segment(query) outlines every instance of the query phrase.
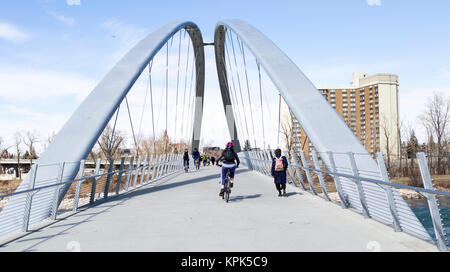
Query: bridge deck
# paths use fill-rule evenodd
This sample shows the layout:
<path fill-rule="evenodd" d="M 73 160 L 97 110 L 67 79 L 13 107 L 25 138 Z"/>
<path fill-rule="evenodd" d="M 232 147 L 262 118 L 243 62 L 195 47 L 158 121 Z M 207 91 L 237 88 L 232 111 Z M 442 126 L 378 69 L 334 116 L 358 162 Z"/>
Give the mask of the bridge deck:
<path fill-rule="evenodd" d="M 82 211 L 56 223 L 1 247 L 0 251 L 68 251 L 73 246 L 78 246 L 83 251 L 369 251 L 369 248 L 385 251 L 436 251 L 436 246 L 403 233 L 395 233 L 392 228 L 361 216 L 351 211 L 288 186 L 288 197 L 279 198 L 271 179 L 245 169 L 239 169 L 235 187 L 229 203 L 225 203 L 218 195 L 219 167 L 206 167 L 197 172 L 181 173 L 135 190 L 88 209 Z"/>

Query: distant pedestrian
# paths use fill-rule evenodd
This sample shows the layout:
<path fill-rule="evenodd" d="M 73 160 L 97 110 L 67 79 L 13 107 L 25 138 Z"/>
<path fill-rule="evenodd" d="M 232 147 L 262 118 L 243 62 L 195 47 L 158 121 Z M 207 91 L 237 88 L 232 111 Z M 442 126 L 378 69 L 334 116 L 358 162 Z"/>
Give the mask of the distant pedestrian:
<path fill-rule="evenodd" d="M 277 191 L 278 189 L 279 195 L 277 196 L 285 196 L 286 194 L 286 184 L 287 178 L 286 171 L 288 166 L 288 162 L 286 157 L 285 156 L 281 156 L 281 150 L 276 148 L 275 153 L 275 157 L 272 162 L 271 173 L 272 177 L 274 177 L 274 181 Z"/>
<path fill-rule="evenodd" d="M 211 158 L 211 162 L 214 167 L 215 164 L 215 158 L 213 155 Z"/>

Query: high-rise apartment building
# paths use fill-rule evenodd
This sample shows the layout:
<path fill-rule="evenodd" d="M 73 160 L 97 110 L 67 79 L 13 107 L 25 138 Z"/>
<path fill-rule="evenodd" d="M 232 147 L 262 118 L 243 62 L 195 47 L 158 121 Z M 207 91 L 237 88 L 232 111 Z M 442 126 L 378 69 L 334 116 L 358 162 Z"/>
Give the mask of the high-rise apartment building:
<path fill-rule="evenodd" d="M 361 72 L 355 72 L 350 86 L 344 87 L 319 87 L 318 90 L 347 124 L 348 126 L 372 155 L 380 151 L 391 156 L 397 156 L 400 152 L 399 121 L 398 85 L 398 76 L 391 74 L 377 74 L 369 76 Z M 287 104 L 283 101 L 281 108 L 281 114 L 282 122 L 288 122 L 292 124 L 293 136 L 293 147 L 296 149 L 302 149 L 308 156 L 313 147 L 298 122 L 288 108 Z M 281 137 L 284 145 L 286 143 L 286 137 Z"/>

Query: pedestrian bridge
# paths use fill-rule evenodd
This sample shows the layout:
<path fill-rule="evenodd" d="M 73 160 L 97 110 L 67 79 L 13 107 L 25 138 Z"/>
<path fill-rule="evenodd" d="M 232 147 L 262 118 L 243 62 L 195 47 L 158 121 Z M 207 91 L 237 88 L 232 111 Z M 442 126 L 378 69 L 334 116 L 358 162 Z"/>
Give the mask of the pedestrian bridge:
<path fill-rule="evenodd" d="M 448 243 L 437 197 L 449 197 L 449 193 L 434 190 L 424 153 L 417 154 L 424 189 L 391 183 L 381 152 L 372 157 L 351 130 L 298 67 L 267 37 L 252 26 L 239 20 L 226 20 L 217 24 L 213 43 L 204 43 L 200 30 L 194 22 L 173 22 L 156 29 L 129 51 L 104 77 L 63 126 L 14 193 L 0 195 L 0 238 L 3 242 L 2 250 L 64 250 L 78 247 L 84 250 L 210 250 L 363 251 L 367 250 L 408 251 L 448 250 Z M 202 168 L 199 172 L 182 173 L 182 150 L 200 148 L 202 119 L 214 117 L 211 112 L 204 112 L 205 82 L 205 46 L 214 45 L 215 65 L 228 135 L 240 156 L 242 164 L 230 203 L 226 204 L 218 198 L 218 169 L 213 167 Z M 278 198 L 269 176 L 273 153 L 272 147 L 281 147 L 289 160 L 288 179 L 292 185 L 287 198 Z M 288 114 L 297 119 L 314 148 L 308 155 L 303 151 L 308 145 L 296 149 L 289 145 L 289 130 L 281 124 L 281 96 L 288 106 Z M 399 188 L 413 189 L 426 197 L 434 232 L 429 233 L 397 190 Z M 133 145 L 130 156 L 122 157 L 119 146 L 124 141 Z M 280 135 L 288 136 L 286 141 L 280 141 Z M 95 152 L 102 158 L 92 160 Z M 88 168 L 95 160 L 95 168 Z"/>
<path fill-rule="evenodd" d="M 392 228 L 373 220 L 367 219 L 356 213 L 305 191 L 301 191 L 293 185 L 287 187 L 287 197 L 279 197 L 271 178 L 251 171 L 246 166 L 238 168 L 235 186 L 227 204 L 218 196 L 220 169 L 215 166 L 208 166 L 188 173 L 181 171 L 111 198 L 86 209 L 82 209 L 43 228 L 1 247 L 0 251 L 190 251 L 368 251 L 438 251 L 434 245 L 404 233 L 395 232 Z"/>

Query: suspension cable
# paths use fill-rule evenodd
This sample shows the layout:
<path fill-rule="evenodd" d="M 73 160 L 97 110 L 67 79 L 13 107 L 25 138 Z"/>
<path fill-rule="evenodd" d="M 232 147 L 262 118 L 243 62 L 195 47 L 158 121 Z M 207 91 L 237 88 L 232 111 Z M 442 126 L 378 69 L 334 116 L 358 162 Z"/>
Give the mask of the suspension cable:
<path fill-rule="evenodd" d="M 178 59 L 177 70 L 177 75 L 176 94 L 176 103 L 175 126 L 175 136 L 174 134 L 175 140 L 177 137 L 177 126 L 178 108 L 178 99 L 179 85 L 180 67 L 181 48 L 181 32 L 180 30 L 179 41 Z"/>
<path fill-rule="evenodd" d="M 137 144 L 136 137 L 134 131 L 133 124 L 132 120 L 129 106 L 127 97 L 126 95 L 125 99 L 127 107 L 129 119 L 132 131 L 134 142 L 136 147 L 136 151 L 137 153 L 136 155 L 138 158 L 139 154 L 139 146 Z"/>
<path fill-rule="evenodd" d="M 245 54 L 244 46 L 243 41 L 241 41 L 240 46 L 241 52 L 242 54 L 245 71 L 245 75 L 246 79 L 247 90 L 249 102 L 251 119 L 252 124 L 253 136 L 255 145 L 256 147 L 256 137 L 254 123 L 253 112 L 250 93 L 249 83 L 247 70 Z"/>
<path fill-rule="evenodd" d="M 265 144 L 264 119 L 263 105 L 262 94 L 262 86 L 261 73 L 260 64 L 257 60 L 256 62 L 258 70 L 259 82 L 260 98 L 261 116 L 262 126 L 263 144 L 263 149 L 265 149 Z"/>
<path fill-rule="evenodd" d="M 151 106 L 152 124 L 153 144 L 153 153 L 154 155 L 156 150 L 155 143 L 156 139 L 155 138 L 155 131 L 154 114 L 153 95 L 152 83 L 152 79 L 151 74 L 153 63 L 153 59 L 152 59 L 148 66 L 149 82 L 150 98 L 151 102 Z"/>
<path fill-rule="evenodd" d="M 234 74 L 232 69 L 228 47 L 226 41 L 225 43 L 225 47 L 226 55 L 228 62 L 225 61 L 225 59 L 223 59 L 224 63 L 228 63 L 228 67 L 230 71 L 230 73 L 226 73 L 232 76 L 231 77 L 232 85 L 228 84 L 230 88 L 228 89 L 231 95 L 230 96 L 232 103 L 236 106 L 234 107 L 233 107 L 235 119 L 238 122 L 235 122 L 237 129 L 242 137 L 245 137 L 243 130 L 242 122 L 240 118 L 240 111 L 237 97 L 236 93 L 235 89 L 236 90 L 234 78 Z M 227 76 L 227 80 L 229 80 L 228 78 Z"/>
<path fill-rule="evenodd" d="M 247 139 L 249 139 L 249 133 L 247 121 L 245 108 L 244 106 L 244 102 L 242 94 L 242 90 L 240 80 L 237 62 L 234 46 L 234 41 L 231 30 L 230 33 L 229 37 L 231 41 L 232 50 L 234 59 L 234 61 L 236 68 L 236 73 L 238 82 L 239 90 L 241 101 L 242 102 L 241 104 L 243 112 L 244 121 L 247 134 Z"/>

